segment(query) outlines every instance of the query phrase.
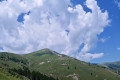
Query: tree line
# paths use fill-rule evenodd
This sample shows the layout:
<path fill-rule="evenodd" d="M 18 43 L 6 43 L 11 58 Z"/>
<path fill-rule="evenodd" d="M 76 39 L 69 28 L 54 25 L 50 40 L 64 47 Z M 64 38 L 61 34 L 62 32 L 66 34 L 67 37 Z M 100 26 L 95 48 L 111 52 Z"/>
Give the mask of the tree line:
<path fill-rule="evenodd" d="M 30 71 L 28 67 L 23 67 L 23 69 L 20 68 L 18 69 L 13 68 L 15 69 L 9 69 L 9 72 L 14 75 L 16 75 L 16 73 L 22 76 L 24 76 L 31 80 L 56 80 L 52 77 L 50 77 L 40 73 L 41 72 L 36 71 L 32 70 L 34 71 Z"/>

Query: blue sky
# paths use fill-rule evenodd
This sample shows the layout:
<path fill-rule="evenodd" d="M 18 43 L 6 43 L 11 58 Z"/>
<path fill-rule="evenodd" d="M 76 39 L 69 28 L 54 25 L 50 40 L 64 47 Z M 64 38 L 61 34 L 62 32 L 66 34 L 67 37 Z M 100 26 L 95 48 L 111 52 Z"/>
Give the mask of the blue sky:
<path fill-rule="evenodd" d="M 120 26 L 119 28 L 120 22 L 120 5 L 119 0 L 77 0 L 71 0 L 72 5 L 68 2 L 64 0 L 61 1 L 64 3 L 60 3 L 59 0 L 53 1 L 55 0 L 46 1 L 48 0 L 24 0 L 20 2 L 19 0 L 16 0 L 16 2 L 12 3 L 8 0 L 8 3 L 4 3 L 5 1 L 1 0 L 0 9 L 3 9 L 3 5 L 7 4 L 4 6 L 4 10 L 0 12 L 0 19 L 1 17 L 0 24 L 1 22 L 0 28 L 1 32 L 0 39 L 0 50 L 3 51 L 12 52 L 22 54 L 31 52 L 39 50 L 45 48 L 49 48 L 63 54 L 74 57 L 78 59 L 93 63 L 110 62 L 112 62 L 120 60 L 120 49 Z M 96 11 L 101 13 L 97 14 L 96 15 Z M 87 4 L 85 5 L 85 1 L 87 1 Z M 92 22 L 88 21 L 92 19 Z M 78 18 L 78 14 L 79 16 L 81 18 Z M 32 2 L 33 4 L 30 3 Z M 90 6 L 92 5 L 93 7 Z M 109 17 L 106 16 L 108 15 Z"/>

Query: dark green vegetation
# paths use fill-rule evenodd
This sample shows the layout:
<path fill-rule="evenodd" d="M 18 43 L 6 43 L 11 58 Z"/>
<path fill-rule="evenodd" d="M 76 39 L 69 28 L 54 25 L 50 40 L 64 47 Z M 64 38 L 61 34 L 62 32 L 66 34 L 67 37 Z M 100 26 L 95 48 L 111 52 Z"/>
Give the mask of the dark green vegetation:
<path fill-rule="evenodd" d="M 120 61 L 116 62 L 108 63 L 104 63 L 100 64 L 100 65 L 109 69 L 116 73 L 120 74 Z"/>
<path fill-rule="evenodd" d="M 20 69 L 17 69 L 13 68 L 15 69 L 10 69 L 9 72 L 13 75 L 17 75 L 14 73 L 20 74 L 18 75 L 24 76 L 29 79 L 32 80 L 56 80 L 54 78 L 50 77 L 47 76 L 42 74 L 38 71 L 33 71 L 35 70 L 31 71 L 30 70 L 28 67 L 23 67 L 23 69 L 19 68 Z"/>
<path fill-rule="evenodd" d="M 92 64 L 77 60 L 77 59 L 72 58 L 65 55 L 58 54 L 57 52 L 47 49 L 45 49 L 31 53 L 23 55 L 18 55 L 10 53 L 0 53 L 0 66 L 5 69 L 9 71 L 9 74 L 14 75 L 16 79 L 16 75 L 18 75 L 26 79 L 37 80 L 55 80 L 51 77 L 53 77 L 57 80 L 57 79 L 60 80 L 120 80 L 120 76 L 117 74 L 111 71 L 107 68 L 104 68 L 99 66 L 95 64 Z M 18 78 L 22 79 L 19 77 L 18 77 Z"/>
<path fill-rule="evenodd" d="M 11 53 L 3 52 L 1 53 L 0 54 L 0 67 L 12 69 L 14 68 L 17 69 L 18 68 L 22 68 L 23 66 L 27 66 L 29 64 L 27 59 L 19 55 Z"/>
<path fill-rule="evenodd" d="M 29 64 L 28 60 L 21 55 L 19 55 L 11 53 L 2 52 L 1 54 L 0 52 L 0 68 L 1 66 L 0 71 L 0 80 L 55 80 L 54 78 L 50 77 L 47 76 L 42 74 L 38 71 L 32 70 L 29 69 Z"/>
<path fill-rule="evenodd" d="M 25 66 L 28 64 L 27 59 L 24 58 L 16 54 L 3 52 L 1 53 L 0 54 L 0 80 L 28 80 L 28 78 L 22 76 L 12 71 L 11 69 L 15 69 L 22 68 L 22 66 L 26 65 Z"/>
<path fill-rule="evenodd" d="M 11 75 L 8 71 L 2 68 L 0 68 L 0 80 L 23 80 L 19 78 L 17 78 L 17 76 L 15 76 Z M 26 78 L 26 80 L 27 80 L 27 79 Z"/>

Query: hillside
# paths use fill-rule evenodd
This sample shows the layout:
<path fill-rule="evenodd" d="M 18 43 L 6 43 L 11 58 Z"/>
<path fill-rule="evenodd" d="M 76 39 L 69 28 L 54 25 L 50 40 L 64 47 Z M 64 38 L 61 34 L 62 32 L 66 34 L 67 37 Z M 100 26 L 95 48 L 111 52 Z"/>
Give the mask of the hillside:
<path fill-rule="evenodd" d="M 23 80 L 19 78 L 17 78 L 17 77 L 12 75 L 7 71 L 1 68 L 0 69 L 0 80 Z"/>
<path fill-rule="evenodd" d="M 42 49 L 44 50 L 37 51 L 32 53 L 26 54 L 23 56 L 27 59 L 28 59 L 30 69 L 40 71 L 42 73 L 60 80 L 120 80 L 120 77 L 115 73 L 105 68 L 100 67 L 100 66 L 88 63 L 81 61 L 78 60 L 64 55 L 58 54 L 57 52 L 47 49 Z"/>
<path fill-rule="evenodd" d="M 92 64 L 81 61 L 65 55 L 60 54 L 54 51 L 47 49 L 43 49 L 41 50 L 27 54 L 21 55 L 10 53 L 4 52 L 0 52 L 0 80 L 8 80 L 6 79 L 19 80 L 54 80 L 56 79 L 61 80 L 120 80 L 120 76 L 115 73 L 111 71 L 107 68 L 101 67 L 95 64 Z M 55 78 L 52 78 L 53 77 Z"/>
<path fill-rule="evenodd" d="M 119 75 L 120 73 L 120 61 L 116 61 L 118 62 L 105 63 L 100 64 L 98 65 L 103 66 L 113 71 L 114 72 L 118 73 Z"/>
<path fill-rule="evenodd" d="M 0 52 L 0 80 L 29 80 L 29 79 L 23 76 L 18 74 L 11 69 L 16 69 L 16 70 L 20 68 L 21 68 L 22 70 L 23 66 L 27 66 L 28 62 L 26 61 L 28 60 L 23 57 L 19 55 L 11 53 L 4 52 Z"/>
<path fill-rule="evenodd" d="M 0 52 L 0 80 L 55 80 L 54 78 L 46 76 L 47 75 L 42 74 L 38 71 L 32 70 L 29 68 L 29 64 L 28 60 L 21 55 L 19 55 L 11 53 L 4 52 Z"/>
<path fill-rule="evenodd" d="M 29 64 L 26 58 L 22 57 L 21 55 L 13 54 L 14 53 L 1 52 L 0 55 L 0 67 L 7 68 L 11 69 L 16 68 L 16 69 L 21 68 L 24 66 L 27 66 Z"/>

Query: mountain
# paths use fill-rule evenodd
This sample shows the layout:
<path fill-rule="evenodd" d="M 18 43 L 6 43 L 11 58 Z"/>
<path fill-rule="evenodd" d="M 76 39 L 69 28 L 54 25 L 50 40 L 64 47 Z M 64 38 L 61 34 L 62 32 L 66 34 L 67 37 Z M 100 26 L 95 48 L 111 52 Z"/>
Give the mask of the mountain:
<path fill-rule="evenodd" d="M 113 72 L 107 68 L 99 66 L 99 65 L 87 63 L 65 55 L 63 55 L 49 49 L 44 49 L 34 52 L 22 55 L 15 54 L 11 53 L 4 52 L 0 52 L 0 70 L 3 70 L 1 71 L 0 72 L 0 80 L 8 80 L 6 79 L 2 79 L 2 77 L 8 78 L 6 77 L 11 77 L 12 80 L 18 80 L 16 79 L 25 80 L 60 80 L 120 80 L 120 76 L 117 74 Z M 3 73 L 4 72 L 6 73 Z M 8 76 L 9 75 L 11 76 Z M 13 78 L 15 79 L 12 79 Z"/>
<path fill-rule="evenodd" d="M 65 56 L 67 55 L 58 54 L 57 52 L 47 49 L 43 49 L 41 50 L 27 54 L 24 55 L 24 57 L 28 60 L 30 69 L 33 70 L 39 71 L 43 74 L 46 74 L 47 76 L 51 76 L 57 79 L 62 80 L 120 80 L 120 76 L 106 68 L 104 68 L 100 66 L 93 64 L 88 63 L 75 59 L 71 57 Z"/>
<path fill-rule="evenodd" d="M 16 73 L 11 70 L 14 69 L 22 68 L 22 66 L 26 66 L 28 64 L 27 59 L 26 59 L 19 55 L 11 53 L 4 52 L 0 52 L 0 80 L 24 80 L 22 79 L 27 80 L 29 79 Z"/>
<path fill-rule="evenodd" d="M 55 80 L 54 78 L 46 76 L 47 75 L 42 74 L 38 71 L 32 70 L 29 68 L 29 63 L 27 59 L 21 55 L 19 55 L 11 53 L 4 52 L 0 52 L 0 80 Z"/>
<path fill-rule="evenodd" d="M 16 77 L 12 75 L 7 71 L 4 69 L 0 68 L 0 80 L 23 80 L 21 79 Z"/>
<path fill-rule="evenodd" d="M 15 54 L 11 53 L 4 52 L 0 52 L 0 67 L 9 68 L 10 69 L 14 68 L 19 69 L 17 68 L 22 68 L 22 66 L 27 66 L 29 64 L 26 58 L 25 58 L 20 55 Z"/>
<path fill-rule="evenodd" d="M 120 74 L 120 61 L 116 61 L 118 62 L 105 63 L 99 64 L 99 65 L 107 68 L 111 70 L 116 73 Z"/>

